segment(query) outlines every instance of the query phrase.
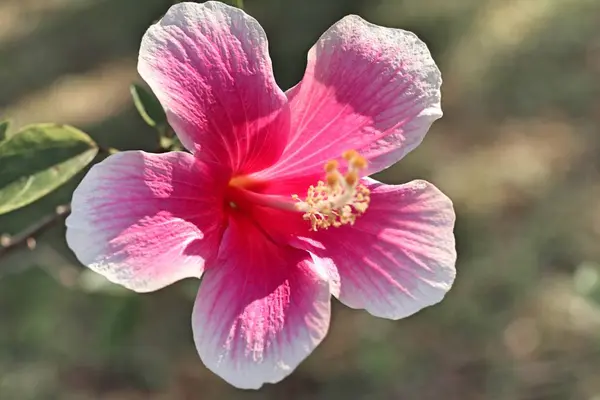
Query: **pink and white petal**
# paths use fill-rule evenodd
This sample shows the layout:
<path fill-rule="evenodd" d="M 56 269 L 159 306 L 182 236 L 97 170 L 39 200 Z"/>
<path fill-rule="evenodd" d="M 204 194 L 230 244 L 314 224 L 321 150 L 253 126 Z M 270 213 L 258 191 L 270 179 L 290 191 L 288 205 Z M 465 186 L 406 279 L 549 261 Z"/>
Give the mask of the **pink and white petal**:
<path fill-rule="evenodd" d="M 202 4 L 185 2 L 173 5 L 158 23 L 149 28 L 142 40 L 138 66 L 139 73 L 153 90 L 167 112 L 168 119 L 186 148 L 204 158 L 206 162 L 230 163 L 233 170 L 239 174 L 254 172 L 270 165 L 279 158 L 287 142 L 290 116 L 286 97 L 274 80 L 266 35 L 259 23 L 240 9 L 216 1 L 209 1 Z"/>
<path fill-rule="evenodd" d="M 310 354 L 326 335 L 330 318 L 330 294 L 326 273 L 315 264 L 308 252 L 276 244 L 248 219 L 244 217 L 233 217 L 225 233 L 217 262 L 205 272 L 194 308 L 192 322 L 196 347 L 203 362 L 212 371 L 234 386 L 245 389 L 257 389 L 265 383 L 275 383 L 287 376 Z"/>
<path fill-rule="evenodd" d="M 218 183 L 219 175 L 189 153 L 173 152 L 159 155 L 136 151 L 130 151 L 112 155 L 92 168 L 75 191 L 72 200 L 72 213 L 67 219 L 67 243 L 81 263 L 113 282 L 139 292 L 154 291 L 186 277 L 200 277 L 206 261 L 215 257 L 224 222 Z"/>
<path fill-rule="evenodd" d="M 311 251 L 335 267 L 331 282 L 339 282 L 339 300 L 351 308 L 365 309 L 375 316 L 393 319 L 403 318 L 440 301 L 451 287 L 455 278 L 456 249 L 453 231 L 455 215 L 451 201 L 433 185 L 424 181 L 414 181 L 404 185 L 386 185 L 369 179 L 365 181 L 371 191 L 371 202 L 367 211 L 352 227 L 348 226 L 317 232 L 313 239 L 320 243 L 326 250 L 312 246 Z M 301 247 L 308 249 L 306 241 Z"/>
<path fill-rule="evenodd" d="M 280 162 L 261 175 L 265 177 L 276 176 L 280 179 L 322 174 L 322 166 L 327 160 L 339 158 L 342 152 L 349 149 L 357 150 L 370 161 L 368 174 L 382 170 L 396 162 L 420 144 L 433 121 L 441 117 L 441 75 L 426 45 L 411 32 L 374 25 L 352 14 L 342 19 L 325 32 L 308 54 L 308 64 L 303 80 L 287 92 L 292 112 L 291 136 Z"/>

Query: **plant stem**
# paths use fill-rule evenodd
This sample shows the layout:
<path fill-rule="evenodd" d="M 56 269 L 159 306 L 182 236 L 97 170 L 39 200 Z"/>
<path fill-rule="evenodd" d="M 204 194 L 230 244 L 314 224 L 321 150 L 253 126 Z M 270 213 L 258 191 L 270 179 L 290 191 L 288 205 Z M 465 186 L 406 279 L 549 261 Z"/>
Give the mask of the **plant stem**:
<path fill-rule="evenodd" d="M 13 250 L 25 245 L 32 251 L 36 245 L 36 240 L 39 235 L 49 228 L 65 218 L 70 213 L 71 209 L 70 205 L 66 205 L 62 205 L 57 207 L 54 213 L 46 216 L 21 232 L 13 236 L 5 235 L 0 236 L 0 258 L 4 256 Z"/>

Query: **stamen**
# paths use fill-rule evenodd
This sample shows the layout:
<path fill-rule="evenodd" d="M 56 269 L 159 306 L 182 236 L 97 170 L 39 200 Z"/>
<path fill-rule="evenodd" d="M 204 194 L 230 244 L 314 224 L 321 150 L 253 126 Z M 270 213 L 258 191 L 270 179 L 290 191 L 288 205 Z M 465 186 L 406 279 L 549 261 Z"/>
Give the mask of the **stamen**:
<path fill-rule="evenodd" d="M 355 171 L 349 171 L 345 176 L 345 180 L 348 185 L 353 186 L 355 185 L 358 180 L 358 173 Z"/>
<path fill-rule="evenodd" d="M 332 226 L 337 227 L 348 224 L 353 225 L 358 217 L 367 210 L 370 199 L 370 191 L 360 183 L 359 171 L 365 169 L 368 161 L 354 150 L 349 150 L 342 153 L 342 158 L 348 161 L 347 173 L 343 176 L 338 169 L 338 162 L 334 160 L 329 161 L 325 164 L 326 182 L 319 181 L 316 186 L 311 184 L 303 201 L 297 194 L 291 197 L 298 202 L 294 205 L 298 211 L 304 212 L 303 218 L 311 222 L 311 230 L 326 229 Z"/>
<path fill-rule="evenodd" d="M 325 164 L 324 168 L 327 173 L 330 173 L 336 171 L 339 164 L 336 160 L 330 160 Z"/>
<path fill-rule="evenodd" d="M 352 150 L 347 150 L 342 153 L 342 156 L 345 160 L 350 161 L 357 156 L 359 156 L 358 152 L 355 150 L 350 149 Z"/>
<path fill-rule="evenodd" d="M 351 161 L 351 165 L 355 168 L 361 170 L 366 168 L 367 166 L 367 160 L 363 157 L 357 154 Z"/>
<path fill-rule="evenodd" d="M 336 170 L 336 173 L 328 173 L 326 177 L 328 187 L 335 187 L 339 182 L 339 172 L 338 174 Z"/>

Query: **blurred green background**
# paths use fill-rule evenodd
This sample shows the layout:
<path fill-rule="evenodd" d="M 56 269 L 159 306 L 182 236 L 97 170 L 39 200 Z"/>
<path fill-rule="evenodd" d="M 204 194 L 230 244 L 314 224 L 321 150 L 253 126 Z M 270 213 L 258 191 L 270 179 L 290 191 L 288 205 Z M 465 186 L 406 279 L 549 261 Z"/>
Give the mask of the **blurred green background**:
<path fill-rule="evenodd" d="M 377 24 L 413 30 L 428 43 L 444 77 L 443 96 L 444 118 L 435 124 L 421 146 L 378 178 L 393 184 L 421 177 L 433 182 L 454 200 L 458 216 L 456 231 L 459 255 L 457 282 L 445 301 L 403 321 L 387 321 L 335 304 L 330 332 L 323 344 L 285 381 L 253 392 L 236 391 L 204 368 L 197 355 L 191 337 L 190 317 L 197 281 L 184 281 L 153 294 L 137 295 L 112 285 L 79 266 L 65 244 L 62 223 L 42 234 L 34 251 L 20 249 L 0 259 L 0 400 L 274 399 L 563 400 L 600 400 L 600 0 L 245 0 L 246 10 L 260 21 L 269 37 L 276 78 L 284 89 L 301 79 L 308 49 L 328 26 L 348 13 L 356 13 Z M 0 117 L 13 117 L 15 127 L 34 122 L 70 123 L 90 133 L 103 147 L 155 150 L 158 136 L 136 113 L 129 95 L 128 84 L 139 79 L 135 69 L 138 46 L 145 29 L 171 6 L 170 0 L 0 0 Z M 68 201 L 79 177 L 39 202 L 0 217 L 0 233 L 15 234 Z"/>

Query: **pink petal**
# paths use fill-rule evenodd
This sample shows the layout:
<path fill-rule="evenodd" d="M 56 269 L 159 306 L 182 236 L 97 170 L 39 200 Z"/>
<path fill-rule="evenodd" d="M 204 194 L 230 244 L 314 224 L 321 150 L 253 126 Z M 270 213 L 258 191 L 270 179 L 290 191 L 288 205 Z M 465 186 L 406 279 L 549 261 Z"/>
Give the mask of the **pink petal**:
<path fill-rule="evenodd" d="M 268 171 L 261 174 L 265 177 L 277 176 L 279 179 L 311 175 L 321 175 L 324 162 L 331 159 L 339 158 L 342 152 L 349 149 L 355 149 L 370 160 L 369 174 L 383 169 L 396 162 L 420 143 L 433 121 L 441 117 L 440 93 L 441 75 L 425 44 L 411 32 L 373 25 L 357 16 L 352 15 L 344 18 L 329 29 L 309 52 L 307 68 L 303 80 L 287 93 L 292 111 L 292 123 L 290 140 L 280 161 Z"/>
<path fill-rule="evenodd" d="M 414 181 L 404 185 L 385 185 L 370 179 L 369 186 L 371 190 L 371 203 L 365 214 L 359 218 L 353 227 L 342 227 L 317 232 L 314 238 L 323 245 L 326 251 L 313 246 L 311 250 L 334 266 L 331 282 L 339 285 L 339 300 L 350 307 L 364 309 L 376 316 L 393 319 L 403 318 L 440 301 L 451 287 L 455 277 L 456 252 L 453 231 L 455 216 L 451 201 L 430 183 L 423 181 Z"/>
<path fill-rule="evenodd" d="M 114 154 L 93 167 L 75 191 L 72 201 L 72 213 L 67 220 L 67 242 L 80 262 L 114 282 L 136 291 L 143 292 L 156 290 L 186 277 L 200 277 L 206 260 L 215 256 L 223 224 L 219 186 L 215 181 L 219 175 L 188 153 L 176 152 L 158 155 L 135 151 Z"/>
<path fill-rule="evenodd" d="M 200 155 L 207 161 L 219 163 L 229 162 L 234 172 L 241 174 L 256 171 L 270 165 L 279 158 L 287 140 L 289 129 L 289 110 L 286 97 L 274 80 L 266 35 L 257 21 L 240 10 L 219 2 L 209 1 L 203 4 L 187 2 L 173 5 L 158 23 L 149 28 L 142 41 L 139 58 L 138 71 L 153 90 L 167 111 L 169 121 L 186 147 L 193 152 L 201 149 Z"/>
<path fill-rule="evenodd" d="M 247 389 L 257 389 L 264 383 L 275 383 L 287 376 L 305 359 L 322 340 L 327 333 L 330 316 L 330 295 L 326 275 L 313 262 L 308 253 L 288 246 L 277 245 L 258 228 L 252 220 L 239 216 L 230 219 L 230 224 L 224 236 L 218 259 L 213 268 L 207 270 L 203 278 L 195 305 L 192 321 L 196 346 L 202 360 L 208 368 L 234 386 Z"/>

